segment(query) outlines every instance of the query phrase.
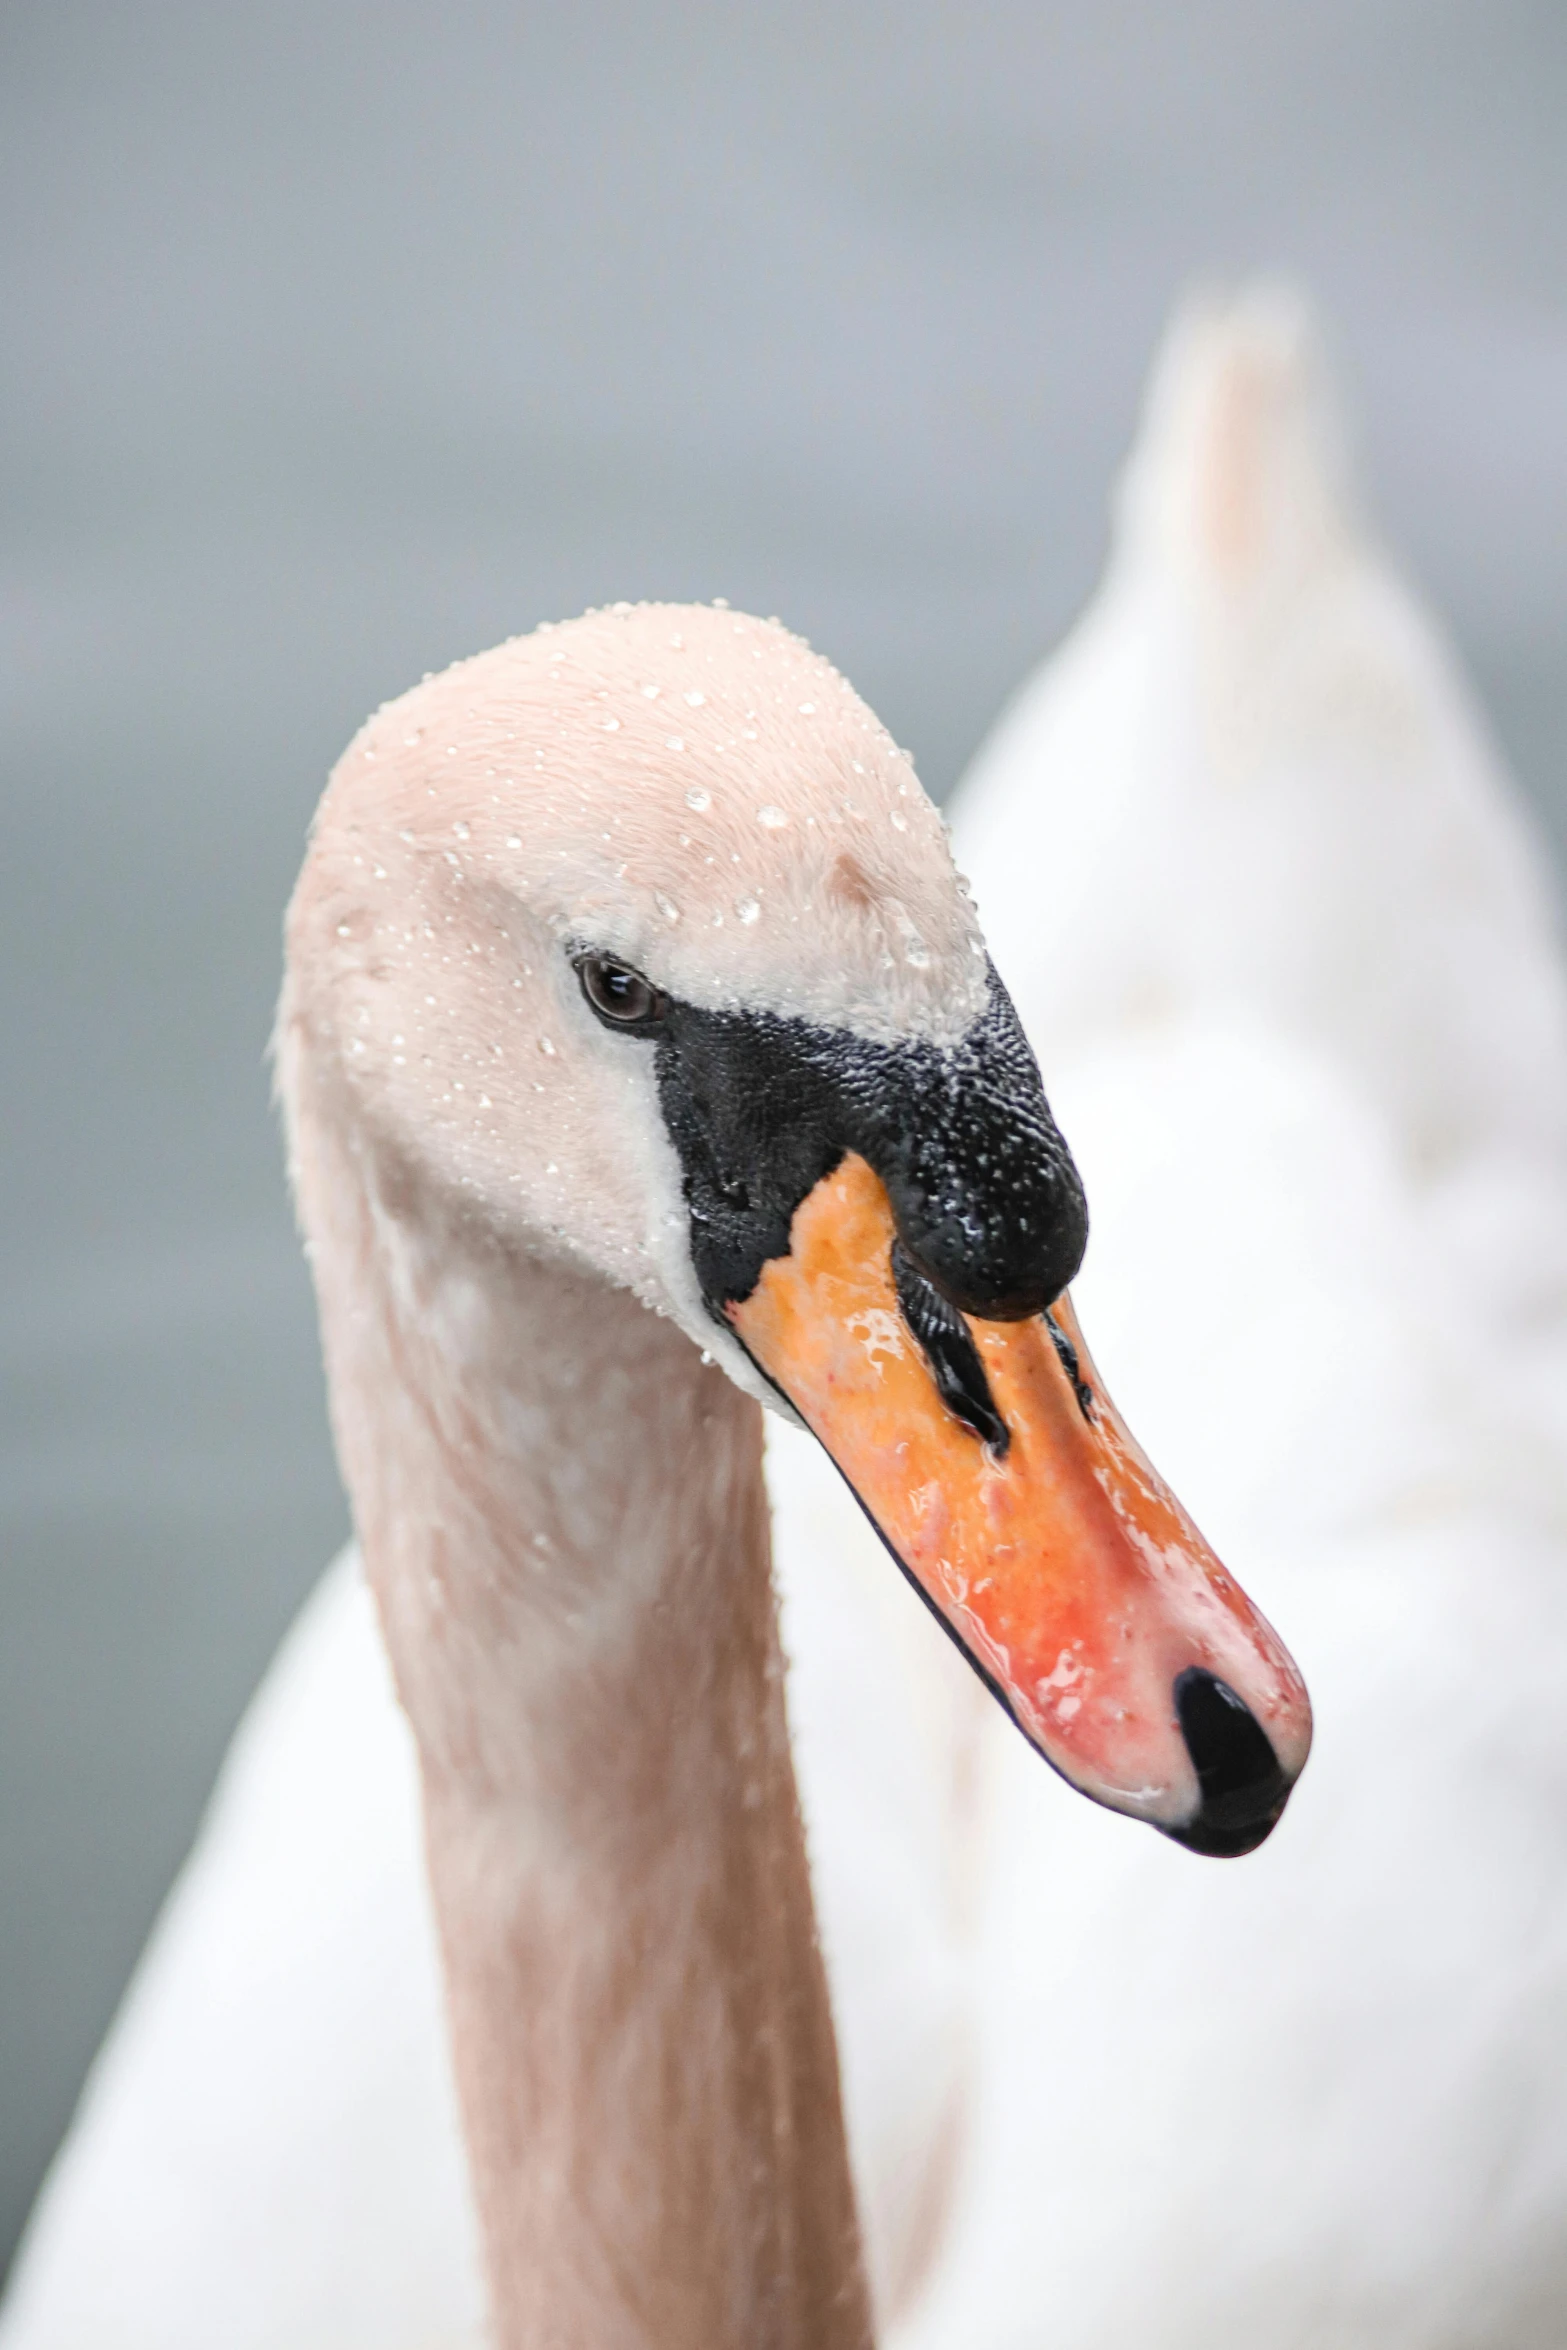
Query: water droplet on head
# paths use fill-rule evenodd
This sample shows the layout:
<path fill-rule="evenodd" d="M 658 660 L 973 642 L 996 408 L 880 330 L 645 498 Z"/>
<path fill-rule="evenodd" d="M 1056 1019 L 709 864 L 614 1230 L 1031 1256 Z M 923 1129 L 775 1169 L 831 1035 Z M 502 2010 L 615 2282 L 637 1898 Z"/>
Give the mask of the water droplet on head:
<path fill-rule="evenodd" d="M 683 751 L 685 746 L 683 738 L 676 736 L 666 737 L 666 748 L 676 752 Z"/>
<path fill-rule="evenodd" d="M 541 1036 L 538 1041 L 538 1047 L 541 1053 L 550 1057 L 555 1057 L 556 1049 L 549 1036 Z"/>
<path fill-rule="evenodd" d="M 655 902 L 660 913 L 667 922 L 676 923 L 680 918 L 680 912 L 674 902 L 661 892 L 655 892 Z"/>
<path fill-rule="evenodd" d="M 790 820 L 786 812 L 775 805 L 767 805 L 758 810 L 758 821 L 765 828 L 772 830 L 785 828 Z"/>
<path fill-rule="evenodd" d="M 705 789 L 699 786 L 693 786 L 685 795 L 686 805 L 697 813 L 705 812 L 711 805 L 711 794 Z"/>
<path fill-rule="evenodd" d="M 811 702 L 802 702 L 798 707 L 800 714 L 811 715 L 815 714 L 815 704 Z"/>
<path fill-rule="evenodd" d="M 698 689 L 693 689 L 686 692 L 683 698 L 690 707 L 700 707 L 705 705 L 706 699 L 705 693 Z"/>
<path fill-rule="evenodd" d="M 755 898 L 747 897 L 736 902 L 735 913 L 742 924 L 749 925 L 754 924 L 759 918 L 761 909 Z"/>

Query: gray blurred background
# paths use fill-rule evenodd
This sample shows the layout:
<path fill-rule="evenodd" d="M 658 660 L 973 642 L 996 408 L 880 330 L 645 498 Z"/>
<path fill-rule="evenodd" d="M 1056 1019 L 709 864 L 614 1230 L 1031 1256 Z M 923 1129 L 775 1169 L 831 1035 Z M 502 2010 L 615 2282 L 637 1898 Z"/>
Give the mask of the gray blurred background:
<path fill-rule="evenodd" d="M 204 1796 L 228 1731 L 284 1624 L 345 1528 L 263 1069 L 283 903 L 325 770 L 368 708 L 430 669 L 543 618 L 623 596 L 713 597 L 786 617 L 842 664 L 944 793 L 1008 689 L 1071 619 L 1103 557 L 1106 492 L 1166 308 L 1192 278 L 1283 268 L 1318 295 L 1359 415 L 1362 467 L 1381 523 L 1444 611 L 1558 845 L 1567 827 L 1567 11 L 1558 0 L 1106 0 L 739 6 L 149 5 L 13 0 L 0 11 L 0 674 L 5 762 L 0 827 L 0 2260 L 4 2257 Z"/>

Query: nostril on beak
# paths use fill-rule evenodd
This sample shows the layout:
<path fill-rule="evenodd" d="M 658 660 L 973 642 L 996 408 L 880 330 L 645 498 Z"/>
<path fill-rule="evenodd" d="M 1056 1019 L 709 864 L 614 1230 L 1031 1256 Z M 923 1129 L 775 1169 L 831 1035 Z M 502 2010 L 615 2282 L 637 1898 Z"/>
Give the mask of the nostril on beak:
<path fill-rule="evenodd" d="M 1266 1734 L 1238 1693 L 1204 1668 L 1190 1667 L 1177 1676 L 1173 1689 L 1178 1721 L 1199 1782 L 1201 1806 L 1191 1822 L 1167 1831 L 1175 1841 L 1198 1853 L 1218 1857 L 1238 1857 L 1254 1849 L 1266 1838 L 1282 1812 L 1290 1789 Z"/>

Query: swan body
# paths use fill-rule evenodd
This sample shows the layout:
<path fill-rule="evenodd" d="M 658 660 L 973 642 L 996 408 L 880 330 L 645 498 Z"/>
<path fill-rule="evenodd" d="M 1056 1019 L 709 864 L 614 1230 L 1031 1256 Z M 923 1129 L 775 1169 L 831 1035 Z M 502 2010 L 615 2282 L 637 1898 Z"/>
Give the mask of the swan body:
<path fill-rule="evenodd" d="M 1393 1138 L 1332 1063 L 1232 1014 L 1209 1014 L 1062 1071 L 1057 1087 L 1117 1270 L 1079 1283 L 1119 1382 L 1297 1640 L 1318 1696 L 1319 1746 L 1287 1840 L 1198 1896 L 1122 1840 L 1091 1852 L 1068 1812 L 1019 1780 L 1003 1741 L 987 1747 L 987 1827 L 997 1850 L 1030 1852 L 1034 1871 L 988 1870 L 974 1968 L 984 1986 L 966 2169 L 936 2279 L 907 2339 L 1104 2350 L 1133 2338 L 1171 2350 L 1266 2341 L 1270 2350 L 1408 2350 L 1559 2342 L 1564 2308 L 1559 2249 L 1567 2185 L 1567 1847 L 1559 1692 L 1567 1665 L 1563 1516 L 1520 1469 L 1501 1339 L 1475 1325 L 1421 1219 Z M 1159 1273 L 1160 1247 L 1179 1229 L 1211 1272 L 1195 1314 Z M 1024 2258 L 1050 2283 L 1047 2334 L 1015 2281 Z M 1074 1889 L 1067 1911 L 1034 1898 L 1034 1875 Z"/>

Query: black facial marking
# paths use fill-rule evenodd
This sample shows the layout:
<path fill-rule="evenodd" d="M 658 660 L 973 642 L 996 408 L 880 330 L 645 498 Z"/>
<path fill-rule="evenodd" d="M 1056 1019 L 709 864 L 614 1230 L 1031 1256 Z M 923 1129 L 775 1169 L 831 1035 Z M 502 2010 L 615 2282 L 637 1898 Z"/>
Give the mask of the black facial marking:
<path fill-rule="evenodd" d="M 1082 1376 L 1077 1351 L 1072 1341 L 1056 1321 L 1053 1314 L 1046 1313 L 1045 1319 L 1059 1359 L 1073 1388 L 1083 1417 L 1092 1423 L 1093 1415 L 1093 1388 Z"/>
<path fill-rule="evenodd" d="M 766 1261 L 787 1254 L 793 1213 L 850 1150 L 863 1156 L 887 1187 L 899 1239 L 914 1268 L 959 1312 L 994 1319 L 1022 1319 L 1045 1310 L 1074 1277 L 1086 1244 L 1087 1214 L 1080 1180 L 1049 1110 L 1035 1061 L 1004 988 L 992 969 L 986 1010 L 951 1049 L 913 1038 L 888 1046 L 778 1015 L 700 1009 L 663 997 L 655 1064 L 663 1117 L 682 1164 L 695 1269 L 711 1311 L 750 1296 Z"/>
<path fill-rule="evenodd" d="M 915 1265 L 897 1239 L 891 1250 L 891 1267 L 902 1317 L 922 1350 L 941 1399 L 951 1413 L 978 1436 L 997 1457 L 1004 1457 L 1010 1444 L 1010 1431 L 995 1404 L 981 1358 L 964 1317 L 941 1296 Z"/>

